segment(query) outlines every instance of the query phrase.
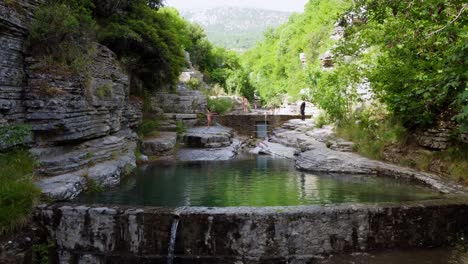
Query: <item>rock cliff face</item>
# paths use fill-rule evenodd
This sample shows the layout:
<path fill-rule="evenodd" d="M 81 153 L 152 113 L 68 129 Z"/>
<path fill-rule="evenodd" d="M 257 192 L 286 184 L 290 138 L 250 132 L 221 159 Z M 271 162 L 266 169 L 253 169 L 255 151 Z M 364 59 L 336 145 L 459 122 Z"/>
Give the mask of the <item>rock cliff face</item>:
<path fill-rule="evenodd" d="M 53 69 L 45 70 L 39 67 L 41 61 L 26 54 L 24 46 L 33 12 L 42 1 L 25 0 L 9 2 L 0 1 L 0 126 L 25 123 L 31 126 L 33 133 L 31 145 L 33 153 L 37 154 L 41 165 L 36 174 L 46 177 L 38 183 L 44 192 L 56 199 L 61 200 L 72 198 L 85 189 L 87 179 L 92 179 L 99 183 L 107 185 L 118 182 L 123 169 L 135 165 L 134 150 L 136 146 L 136 135 L 130 130 L 141 122 L 141 104 L 129 99 L 129 78 L 120 66 L 114 53 L 104 46 L 96 44 L 96 52 L 88 69 L 89 74 L 73 74 Z"/>

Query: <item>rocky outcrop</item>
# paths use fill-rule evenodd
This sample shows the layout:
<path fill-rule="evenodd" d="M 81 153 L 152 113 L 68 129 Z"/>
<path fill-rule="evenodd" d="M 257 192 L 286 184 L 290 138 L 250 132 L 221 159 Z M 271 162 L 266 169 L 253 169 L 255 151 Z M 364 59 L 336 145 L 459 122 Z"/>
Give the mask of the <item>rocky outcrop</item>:
<path fill-rule="evenodd" d="M 153 156 L 163 156 L 172 155 L 177 142 L 177 134 L 174 132 L 159 132 L 158 137 L 152 137 L 143 139 L 141 143 L 141 151 L 144 155 Z"/>
<path fill-rule="evenodd" d="M 176 89 L 176 93 L 162 92 L 156 93 L 151 99 L 152 111 L 156 113 L 168 113 L 189 114 L 204 113 L 206 110 L 207 101 L 205 96 L 199 91 L 189 89 L 185 84 L 179 84 Z"/>
<path fill-rule="evenodd" d="M 55 67 L 43 67 L 45 63 L 37 58 L 25 55 L 24 44 L 28 33 L 27 28 L 34 11 L 43 0 L 21 0 L 19 1 L 1 1 L 0 6 L 0 125 L 30 124 L 33 134 L 31 140 L 32 153 L 37 154 L 40 165 L 36 172 L 41 178 L 37 185 L 47 194 L 55 199 L 64 200 L 73 198 L 86 188 L 89 180 L 104 185 L 111 185 L 119 182 L 120 176 L 128 167 L 135 166 L 134 152 L 136 145 L 136 135 L 130 130 L 141 122 L 141 106 L 139 102 L 130 100 L 129 93 L 129 78 L 120 66 L 114 53 L 104 46 L 96 44 L 96 50 L 87 69 L 79 74 Z M 10 145 L 0 144 L 4 149 Z"/>
<path fill-rule="evenodd" d="M 38 61 L 28 58 L 27 70 L 28 74 L 28 85 L 25 90 L 25 99 L 23 103 L 25 107 L 25 121 L 31 125 L 35 134 L 35 141 L 47 145 L 79 140 L 85 140 L 105 136 L 135 125 L 141 117 L 141 113 L 135 109 L 139 105 L 129 103 L 128 77 L 119 66 L 115 55 L 107 48 L 101 45 L 97 45 L 97 51 L 90 68 L 88 77 L 74 75 L 66 76 L 53 72 L 46 72 L 39 70 Z"/>
<path fill-rule="evenodd" d="M 221 126 L 214 126 L 210 127 L 197 127 L 188 129 L 185 134 L 183 138 L 184 143 L 189 147 L 202 148 L 217 148 L 230 146 L 232 142 L 233 134 L 234 136 L 233 129 Z"/>
<path fill-rule="evenodd" d="M 0 125 L 5 125 L 8 123 L 14 123 L 23 122 L 24 118 L 24 110 L 22 98 L 26 79 L 24 68 L 24 44 L 27 33 L 27 25 L 32 15 L 33 10 L 36 8 L 40 1 L 35 1 L 31 0 L 27 1 L 1 1 L 0 4 Z"/>
<path fill-rule="evenodd" d="M 320 128 L 314 128 L 313 122 L 297 120 L 292 120 L 284 124 L 282 128 L 275 130 L 271 139 L 274 142 L 293 147 L 297 149 L 296 168 L 306 171 L 348 174 L 359 174 L 376 175 L 395 178 L 402 180 L 419 183 L 437 190 L 444 193 L 468 193 L 468 188 L 430 173 L 421 172 L 416 170 L 366 158 L 354 153 L 348 151 L 353 147 L 351 143 L 338 139 L 334 133 L 331 126 Z"/>
<path fill-rule="evenodd" d="M 36 218 L 49 232 L 51 240 L 55 242 L 57 255 L 60 263 L 69 263 L 73 260 L 80 263 L 165 263 L 170 241 L 170 231 L 176 216 L 179 222 L 175 240 L 175 262 L 202 263 L 316 263 L 313 259 L 321 255 L 389 249 L 399 249 L 426 248 L 447 246 L 454 242 L 458 234 L 467 233 L 468 205 L 466 198 L 410 202 L 399 204 L 389 204 L 347 205 L 251 208 L 247 207 L 213 208 L 192 208 L 188 207 L 173 209 L 157 208 L 97 207 L 57 205 L 49 207 L 43 206 L 37 209 Z"/>
<path fill-rule="evenodd" d="M 215 148 L 182 148 L 177 151 L 177 160 L 184 161 L 206 161 L 225 160 L 229 160 L 235 157 L 238 153 L 241 147 L 242 143 L 239 139 L 234 138 L 229 146 L 225 147 Z"/>

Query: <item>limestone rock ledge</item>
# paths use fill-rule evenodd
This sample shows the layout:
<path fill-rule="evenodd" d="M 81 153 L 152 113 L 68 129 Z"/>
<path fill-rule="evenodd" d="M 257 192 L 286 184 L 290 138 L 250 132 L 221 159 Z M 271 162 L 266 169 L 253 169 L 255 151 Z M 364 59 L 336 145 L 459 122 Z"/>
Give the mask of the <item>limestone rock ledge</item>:
<path fill-rule="evenodd" d="M 233 129 L 221 126 L 213 126 L 211 127 L 197 127 L 188 129 L 185 134 L 183 140 L 186 145 L 190 147 L 201 148 L 217 148 L 230 146 L 232 143 Z"/>
<path fill-rule="evenodd" d="M 174 132 L 159 132 L 159 136 L 145 139 L 142 140 L 141 145 L 141 152 L 146 155 L 151 156 L 165 156 L 173 154 L 177 141 L 177 134 Z"/>
<path fill-rule="evenodd" d="M 406 181 L 415 182 L 430 187 L 443 193 L 468 193 L 468 188 L 430 173 L 422 172 L 416 170 L 366 158 L 355 153 L 351 153 L 352 147 L 352 143 L 338 139 L 334 133 L 332 127 L 328 126 L 321 128 L 315 128 L 313 122 L 306 122 L 298 120 L 290 120 L 281 128 L 274 131 L 271 140 L 278 143 L 297 149 L 296 166 L 297 169 L 306 171 L 335 173 L 346 174 L 360 174 L 375 175 L 395 178 Z"/>
<path fill-rule="evenodd" d="M 50 177 L 44 177 L 37 182 L 37 186 L 41 189 L 44 194 L 55 200 L 62 201 L 70 200 L 75 198 L 82 192 L 87 190 L 88 186 L 91 181 L 100 186 L 113 186 L 120 183 L 121 177 L 131 172 L 136 166 L 135 150 L 137 145 L 134 137 L 129 138 L 124 136 L 119 137 L 115 136 L 109 136 L 103 138 L 83 143 L 76 146 L 72 150 L 60 155 L 61 148 L 34 149 L 42 161 L 42 165 L 38 172 Z"/>
<path fill-rule="evenodd" d="M 123 172 L 135 165 L 136 136 L 131 130 L 142 122 L 141 103 L 130 98 L 129 85 L 129 77 L 121 67 L 116 55 L 109 48 L 96 43 L 96 51 L 88 68 L 78 75 L 67 70 L 45 67 L 40 59 L 31 56 L 24 50 L 26 38 L 28 34 L 28 24 L 32 19 L 34 12 L 44 0 L 20 0 L 16 1 L 0 1 L 0 127 L 18 124 L 27 124 L 31 126 L 33 135 L 28 142 L 32 152 L 38 156 L 40 165 L 35 174 L 40 177 L 37 183 L 47 195 L 58 200 L 70 200 L 87 188 L 87 182 L 92 180 L 101 185 L 112 185 L 118 183 Z M 0 151 L 13 146 L 0 142 Z"/>

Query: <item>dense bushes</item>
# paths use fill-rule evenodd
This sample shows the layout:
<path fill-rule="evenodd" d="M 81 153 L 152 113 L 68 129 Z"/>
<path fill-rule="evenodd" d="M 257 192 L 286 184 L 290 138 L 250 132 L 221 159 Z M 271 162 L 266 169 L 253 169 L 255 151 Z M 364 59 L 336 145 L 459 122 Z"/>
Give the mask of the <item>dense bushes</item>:
<path fill-rule="evenodd" d="M 49 0 L 36 11 L 34 20 L 30 27 L 30 34 L 28 38 L 29 50 L 40 59 L 48 64 L 53 64 L 49 69 L 54 69 L 58 65 L 68 69 L 75 73 L 84 73 L 93 51 L 93 43 L 98 41 L 110 47 L 118 56 L 132 75 L 132 88 L 138 87 L 141 82 L 146 89 L 154 89 L 163 85 L 176 83 L 181 70 L 185 65 L 183 50 L 189 41 L 186 33 L 185 24 L 175 11 L 168 9 L 160 9 L 160 1 L 145 0 L 127 1 L 107 0 L 103 1 L 91 0 L 74 0 L 70 1 L 58 0 Z"/>
<path fill-rule="evenodd" d="M 466 33 L 467 18 L 463 14 L 466 4 L 462 1 L 398 1 L 368 0 L 358 2 L 352 11 L 367 10 L 363 14 L 365 20 L 348 27 L 345 33 L 346 37 L 334 50 L 337 68 L 331 74 L 333 79 L 344 75 L 349 76 L 344 82 L 334 81 L 329 85 L 340 91 L 359 81 L 366 79 L 370 82 L 371 88 L 379 100 L 387 106 L 391 114 L 401 120 L 405 126 L 411 129 L 433 125 L 441 113 L 450 113 L 461 126 L 464 131 L 468 131 L 468 93 L 466 89 L 466 58 L 467 54 Z"/>
<path fill-rule="evenodd" d="M 208 107 L 210 110 L 210 111 L 221 115 L 225 113 L 230 111 L 233 107 L 234 103 L 232 99 L 230 98 L 226 98 L 220 97 L 222 98 L 209 98 L 207 104 L 208 102 Z"/>
<path fill-rule="evenodd" d="M 93 51 L 93 45 L 92 41 L 96 27 L 91 12 L 92 3 L 84 1 L 77 2 L 73 1 L 65 3 L 65 1 L 54 1 L 50 0 L 36 11 L 34 21 L 31 25 L 27 42 L 30 51 L 41 59 L 42 66 L 48 70 L 55 70 L 59 69 L 79 73 L 86 69 L 87 64 L 89 61 L 89 56 Z"/>
<path fill-rule="evenodd" d="M 15 228 L 23 224 L 27 221 L 32 207 L 39 196 L 40 192 L 33 183 L 32 174 L 35 164 L 34 158 L 26 151 L 20 149 L 0 154 L 0 235 L 6 232 L 10 232 Z"/>
<path fill-rule="evenodd" d="M 315 68 L 319 67 L 319 55 L 324 53 L 332 44 L 330 37 L 334 23 L 338 20 L 339 16 L 349 5 L 351 1 L 341 0 L 334 0 L 330 1 L 320 0 L 311 0 L 306 6 L 304 13 L 292 15 L 287 23 L 277 29 L 271 29 L 265 33 L 264 41 L 251 50 L 246 52 L 242 57 L 242 63 L 249 74 L 251 84 L 265 102 L 275 104 L 282 101 L 283 97 L 287 95 L 297 99 L 300 97 L 300 91 L 311 86 L 308 82 L 308 69 L 302 65 L 299 57 L 300 53 L 305 53 L 308 63 L 308 68 Z"/>

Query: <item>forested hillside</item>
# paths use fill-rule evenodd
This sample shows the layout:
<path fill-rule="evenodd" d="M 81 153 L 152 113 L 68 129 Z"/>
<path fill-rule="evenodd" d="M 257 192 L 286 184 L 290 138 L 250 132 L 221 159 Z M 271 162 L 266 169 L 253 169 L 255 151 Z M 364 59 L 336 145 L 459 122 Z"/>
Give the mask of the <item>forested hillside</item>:
<path fill-rule="evenodd" d="M 189 21 L 201 25 L 204 29 L 210 41 L 219 46 L 229 49 L 240 51 L 244 51 L 254 46 L 256 42 L 263 39 L 263 33 L 267 28 L 279 26 L 287 21 L 291 13 L 278 11 L 249 8 L 231 7 L 220 7 L 218 8 L 199 10 L 181 10 L 181 15 Z"/>
<path fill-rule="evenodd" d="M 325 111 L 319 123 L 336 122 L 338 135 L 357 143 L 355 149 L 364 155 L 380 159 L 385 158 L 425 170 L 437 168 L 436 172 L 449 174 L 462 181 L 466 181 L 467 158 L 468 100 L 466 60 L 468 53 L 466 3 L 462 1 L 397 1 L 371 0 L 356 1 L 338 0 L 310 0 L 304 13 L 293 15 L 285 25 L 265 33 L 265 40 L 249 51 L 242 55 L 242 63 L 249 76 L 250 83 L 267 105 L 278 105 L 288 97 L 295 99 L 308 99 Z M 408 150 L 415 141 L 429 149 L 444 151 L 427 153 L 422 150 Z M 358 91 L 366 86 L 372 100 L 364 100 Z M 437 146 L 436 141 L 443 141 L 443 147 Z M 395 155 L 389 148 L 397 149 Z M 409 153 L 406 158 L 402 153 Z"/>
<path fill-rule="evenodd" d="M 270 29 L 265 34 L 265 40 L 254 47 L 243 55 L 243 63 L 245 67 L 250 73 L 251 81 L 253 85 L 265 102 L 274 105 L 278 105 L 283 97 L 287 95 L 297 98 L 301 90 L 309 86 L 308 82 L 310 77 L 308 69 L 303 67 L 299 55 L 304 52 L 308 63 L 308 68 L 315 68 L 319 67 L 319 56 L 325 52 L 334 42 L 329 38 L 334 28 L 334 25 L 347 9 L 350 5 L 351 1 L 342 0 L 320 1 L 313 0 L 306 5 L 304 13 L 300 14 L 293 14 L 287 23 L 276 29 Z"/>

